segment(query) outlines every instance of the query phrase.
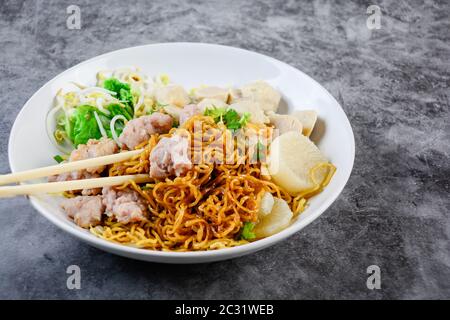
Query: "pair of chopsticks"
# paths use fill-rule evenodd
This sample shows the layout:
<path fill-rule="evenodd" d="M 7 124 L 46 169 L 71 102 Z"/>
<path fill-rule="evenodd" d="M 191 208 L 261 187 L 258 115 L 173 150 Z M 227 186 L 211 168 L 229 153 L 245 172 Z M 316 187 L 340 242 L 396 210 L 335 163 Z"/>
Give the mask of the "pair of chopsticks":
<path fill-rule="evenodd" d="M 138 183 L 150 182 L 152 179 L 146 174 L 138 174 L 136 175 L 130 175 L 89 179 L 66 181 L 45 183 L 27 184 L 0 187 L 0 198 L 5 197 L 11 197 L 21 195 L 31 195 L 45 193 L 58 193 L 71 190 L 76 190 L 96 188 L 118 185 L 131 181 Z M 39 178 L 85 169 L 98 166 L 107 165 L 127 160 L 143 152 L 141 148 L 140 150 L 129 151 L 111 155 L 60 164 L 41 168 L 3 175 L 0 175 L 0 185 L 16 183 Z"/>

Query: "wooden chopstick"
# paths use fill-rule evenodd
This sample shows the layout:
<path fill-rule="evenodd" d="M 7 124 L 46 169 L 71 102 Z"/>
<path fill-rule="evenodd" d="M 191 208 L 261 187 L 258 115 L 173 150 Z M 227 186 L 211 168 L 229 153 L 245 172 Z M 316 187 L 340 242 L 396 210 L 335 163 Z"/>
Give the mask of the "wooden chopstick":
<path fill-rule="evenodd" d="M 120 162 L 131 158 L 136 155 L 140 154 L 144 150 L 140 149 L 138 150 L 130 151 L 99 157 L 64 163 L 20 172 L 3 175 L 0 175 L 0 185 L 17 182 L 35 179 L 78 170 Z"/>
<path fill-rule="evenodd" d="M 135 175 L 130 175 L 109 177 L 78 180 L 67 181 L 47 183 L 29 184 L 25 184 L 17 186 L 10 186 L 0 187 L 0 198 L 11 197 L 22 195 L 30 195 L 46 193 L 60 193 L 65 191 L 98 188 L 102 187 L 120 185 L 130 181 L 133 181 L 137 183 L 144 183 L 154 181 L 148 174 L 137 174 Z"/>

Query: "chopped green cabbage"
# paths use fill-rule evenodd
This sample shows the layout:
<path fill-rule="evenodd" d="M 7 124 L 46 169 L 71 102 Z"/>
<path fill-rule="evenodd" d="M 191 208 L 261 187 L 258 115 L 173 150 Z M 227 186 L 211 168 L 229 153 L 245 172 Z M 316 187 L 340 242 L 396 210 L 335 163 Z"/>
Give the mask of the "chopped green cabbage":
<path fill-rule="evenodd" d="M 242 239 L 246 240 L 250 240 L 256 238 L 256 236 L 252 231 L 255 225 L 254 223 L 250 222 L 245 222 L 241 230 L 240 237 Z"/>
<path fill-rule="evenodd" d="M 133 106 L 134 104 L 133 99 L 134 101 L 133 96 L 131 92 L 131 88 L 129 84 L 121 82 L 118 79 L 114 78 L 110 78 L 106 80 L 105 80 L 103 84 L 104 88 L 110 91 L 116 92 L 116 98 L 129 107 L 131 111 L 130 114 L 133 114 Z"/>
<path fill-rule="evenodd" d="M 98 114 L 101 123 L 108 137 L 112 139 L 112 135 L 110 126 L 112 118 L 117 115 L 123 115 L 127 120 L 131 120 L 133 117 L 127 108 L 118 104 L 109 104 L 106 108 L 110 113 L 108 115 L 101 111 L 97 108 L 89 105 L 82 105 L 75 107 L 69 118 L 62 121 L 60 118 L 54 134 L 58 143 L 62 143 L 64 140 L 64 136 L 67 136 L 76 148 L 80 144 L 85 144 L 90 139 L 100 139 L 102 136 L 97 120 L 95 118 L 94 111 Z M 119 119 L 115 123 L 115 131 L 117 135 L 120 135 L 125 126 L 125 122 Z"/>

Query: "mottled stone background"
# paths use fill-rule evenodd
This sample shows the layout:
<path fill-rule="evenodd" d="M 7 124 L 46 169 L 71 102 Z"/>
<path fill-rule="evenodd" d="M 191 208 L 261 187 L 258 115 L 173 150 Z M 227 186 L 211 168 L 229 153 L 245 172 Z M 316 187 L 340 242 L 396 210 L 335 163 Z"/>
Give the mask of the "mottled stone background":
<path fill-rule="evenodd" d="M 449 167 L 450 5 L 449 1 L 301 1 L 170 1 L 139 1 L 132 5 L 130 1 L 10 1 L 0 0 L 0 172 L 8 173 L 7 140 L 15 117 L 27 99 L 47 81 L 64 70 L 84 60 L 112 50 L 149 43 L 183 41 L 218 43 L 245 48 L 275 57 L 302 70 L 323 84 L 341 103 L 353 126 L 356 142 L 356 159 L 353 173 L 342 195 L 321 218 L 288 240 L 256 254 L 225 262 L 184 266 L 152 264 L 125 259 L 97 250 L 65 234 L 37 213 L 24 198 L 0 200 L 0 298 L 125 298 L 151 299 L 198 298 L 350 299 L 411 298 L 450 298 L 450 239 Z M 371 291 L 366 288 L 366 268 L 373 264 L 380 265 L 382 273 L 382 289 Z M 66 266 L 78 264 L 82 271 L 82 290 L 66 289 Z M 81 7 L 82 30 L 66 29 L 66 7 L 72 3 Z M 366 26 L 366 9 L 372 3 L 382 8 L 381 29 L 370 31 Z"/>

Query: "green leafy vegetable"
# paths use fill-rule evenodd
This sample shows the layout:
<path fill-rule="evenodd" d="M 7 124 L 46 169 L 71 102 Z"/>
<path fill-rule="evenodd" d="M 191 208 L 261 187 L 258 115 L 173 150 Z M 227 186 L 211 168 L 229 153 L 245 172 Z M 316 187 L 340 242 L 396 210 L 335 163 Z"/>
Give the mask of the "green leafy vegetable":
<path fill-rule="evenodd" d="M 105 89 L 109 90 L 110 91 L 116 92 L 116 96 L 115 97 L 121 101 L 126 105 L 131 108 L 131 115 L 133 110 L 133 108 L 132 110 L 134 104 L 133 101 L 133 96 L 131 92 L 131 88 L 129 84 L 121 82 L 118 79 L 114 78 L 110 78 L 105 80 L 103 85 Z"/>
<path fill-rule="evenodd" d="M 89 105 L 83 105 L 75 107 L 73 113 L 67 121 L 67 118 L 64 125 L 65 127 L 65 133 L 76 147 L 80 144 L 85 144 L 90 139 L 100 139 L 102 136 L 97 120 L 95 118 L 94 111 L 98 114 L 101 123 L 108 137 L 112 138 L 111 128 L 110 127 L 112 118 L 117 115 L 123 115 L 128 120 L 134 119 L 127 107 L 117 104 L 109 104 L 106 108 L 110 113 L 108 116 L 97 108 Z M 115 131 L 117 135 L 121 134 L 126 124 L 120 119 L 115 122 Z M 64 137 L 60 129 L 57 128 L 55 132 L 55 137 L 57 140 L 62 142 Z"/>
<path fill-rule="evenodd" d="M 255 225 L 254 223 L 250 222 L 245 222 L 241 230 L 240 237 L 242 239 L 246 240 L 250 240 L 256 238 L 256 236 L 252 231 Z"/>
<path fill-rule="evenodd" d="M 124 107 L 120 105 L 116 104 L 111 104 L 106 107 L 106 109 L 110 111 L 110 115 L 101 117 L 103 125 L 107 133 L 108 137 L 112 138 L 111 129 L 111 119 L 117 115 L 121 115 L 123 116 L 129 121 L 133 119 L 133 117 L 130 113 L 127 107 Z M 118 119 L 115 123 L 114 127 L 115 129 L 116 134 L 119 136 L 122 132 L 125 126 L 125 122 L 121 119 Z M 106 116 L 106 124 L 104 123 L 104 119 Z"/>
<path fill-rule="evenodd" d="M 76 147 L 80 144 L 85 144 L 90 139 L 100 139 L 102 136 L 95 117 L 94 112 L 98 112 L 97 108 L 87 105 L 83 105 L 76 107 L 74 112 L 68 121 L 69 125 L 69 130 L 68 135 L 70 139 Z"/>
<path fill-rule="evenodd" d="M 106 107 L 106 108 L 111 114 L 109 117 L 112 119 L 114 116 L 119 115 L 123 115 L 127 120 L 131 120 L 133 119 L 133 115 L 129 112 L 128 108 L 122 106 L 118 104 L 111 104 Z"/>
<path fill-rule="evenodd" d="M 54 155 L 54 160 L 59 163 L 63 162 L 64 161 L 63 157 L 59 156 L 61 155 L 56 155 L 55 157 Z"/>
<path fill-rule="evenodd" d="M 69 139 L 76 147 L 80 144 L 85 144 L 90 139 L 100 139 L 102 136 L 99 126 L 100 122 L 108 137 L 112 137 L 110 125 L 112 118 L 118 115 L 124 116 L 128 121 L 134 119 L 134 98 L 129 84 L 122 82 L 115 78 L 110 78 L 104 81 L 104 88 L 116 93 L 115 97 L 121 102 L 111 104 L 105 107 L 109 112 L 106 114 L 95 107 L 90 105 L 74 105 L 69 112 L 60 113 L 56 118 L 56 128 L 54 134 L 55 140 L 60 144 Z M 119 118 L 115 123 L 114 129 L 118 136 L 121 134 L 125 126 L 125 121 Z M 98 123 L 95 114 L 96 112 L 100 121 Z"/>
<path fill-rule="evenodd" d="M 246 126 L 250 118 L 250 113 L 244 113 L 241 117 L 234 109 L 220 108 L 214 107 L 212 108 L 207 108 L 204 113 L 204 115 L 212 117 L 216 123 L 223 122 L 227 127 L 229 129 L 234 131 Z"/>

